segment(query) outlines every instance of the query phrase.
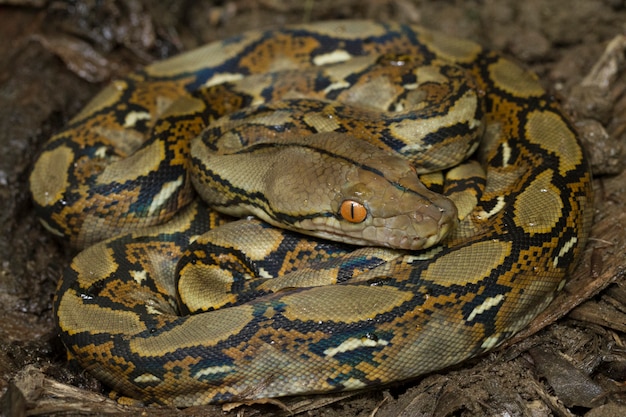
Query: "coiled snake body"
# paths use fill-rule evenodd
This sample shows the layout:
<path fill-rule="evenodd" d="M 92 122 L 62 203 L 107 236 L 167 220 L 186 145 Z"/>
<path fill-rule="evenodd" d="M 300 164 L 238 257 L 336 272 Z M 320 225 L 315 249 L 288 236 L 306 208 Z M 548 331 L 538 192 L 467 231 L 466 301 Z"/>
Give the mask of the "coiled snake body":
<path fill-rule="evenodd" d="M 263 32 L 251 32 L 157 63 L 110 85 L 45 146 L 29 180 L 38 214 L 46 228 L 83 250 L 73 261 L 60 282 L 55 302 L 59 331 L 68 350 L 86 369 L 122 393 L 145 400 L 180 406 L 362 388 L 410 378 L 460 362 L 495 347 L 522 328 L 548 304 L 564 284 L 584 246 L 590 226 L 592 195 L 589 170 L 574 130 L 534 77 L 509 61 L 472 43 L 414 27 L 358 21 L 310 24 Z M 260 218 L 231 222 L 196 200 L 193 184 L 210 205 L 227 214 Z M 449 198 L 433 193 L 418 182 L 416 172 L 429 187 L 443 191 Z M 447 169 L 444 183 L 434 170 Z"/>

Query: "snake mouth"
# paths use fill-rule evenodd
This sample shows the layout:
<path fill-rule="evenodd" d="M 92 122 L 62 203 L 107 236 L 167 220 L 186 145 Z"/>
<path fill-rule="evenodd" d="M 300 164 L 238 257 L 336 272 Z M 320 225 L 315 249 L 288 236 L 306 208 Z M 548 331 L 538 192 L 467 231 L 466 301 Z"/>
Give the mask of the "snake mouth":
<path fill-rule="evenodd" d="M 420 250 L 429 248 L 435 245 L 444 239 L 456 225 L 456 208 L 452 205 L 453 211 L 440 210 L 440 216 L 430 217 L 422 217 L 421 221 L 414 221 L 407 227 L 403 227 L 394 229 L 387 227 L 379 231 L 378 239 L 384 242 L 383 246 L 404 250 Z M 398 219 L 398 223 L 404 224 L 403 219 Z"/>
<path fill-rule="evenodd" d="M 447 236 L 456 225 L 457 213 L 456 206 L 445 197 L 441 197 L 441 201 L 432 204 L 421 206 L 416 210 L 386 218 L 369 218 L 365 221 L 357 224 L 348 222 L 343 222 L 337 218 L 327 217 L 320 217 L 304 219 L 294 223 L 290 229 L 321 238 L 361 246 L 375 246 L 403 250 L 419 250 L 426 249 L 438 243 Z"/>

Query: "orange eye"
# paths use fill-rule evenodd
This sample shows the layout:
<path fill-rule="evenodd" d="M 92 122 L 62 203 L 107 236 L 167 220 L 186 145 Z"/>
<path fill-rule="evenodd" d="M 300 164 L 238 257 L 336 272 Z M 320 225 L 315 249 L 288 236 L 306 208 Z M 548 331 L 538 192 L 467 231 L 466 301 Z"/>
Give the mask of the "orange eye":
<path fill-rule="evenodd" d="M 349 222 L 354 223 L 359 223 L 364 221 L 367 216 L 367 210 L 364 205 L 358 202 L 351 200 L 346 200 L 342 202 L 340 209 L 340 213 L 343 218 Z"/>

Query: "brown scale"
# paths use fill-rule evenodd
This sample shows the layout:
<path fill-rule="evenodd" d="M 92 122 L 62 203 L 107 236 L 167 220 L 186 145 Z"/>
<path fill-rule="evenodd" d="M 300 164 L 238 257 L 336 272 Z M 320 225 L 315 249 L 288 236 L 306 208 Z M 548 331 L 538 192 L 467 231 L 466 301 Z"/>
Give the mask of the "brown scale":
<path fill-rule="evenodd" d="M 262 73 L 293 68 L 294 69 L 302 66 L 306 66 L 312 53 L 320 46 L 319 41 L 314 37 L 296 38 L 288 34 L 278 33 L 277 35 L 260 44 L 250 53 L 239 60 L 239 66 L 250 71 L 252 73 Z M 278 55 L 279 59 L 275 59 Z"/>

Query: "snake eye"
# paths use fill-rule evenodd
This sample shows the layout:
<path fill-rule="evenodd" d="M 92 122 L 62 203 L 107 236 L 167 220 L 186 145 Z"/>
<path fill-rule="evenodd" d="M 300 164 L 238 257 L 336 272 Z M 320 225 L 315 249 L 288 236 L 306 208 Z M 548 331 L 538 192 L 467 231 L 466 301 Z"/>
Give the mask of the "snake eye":
<path fill-rule="evenodd" d="M 352 223 L 359 223 L 364 221 L 367 216 L 367 210 L 364 205 L 358 202 L 351 200 L 346 200 L 342 202 L 340 209 L 340 214 L 342 218 Z"/>

